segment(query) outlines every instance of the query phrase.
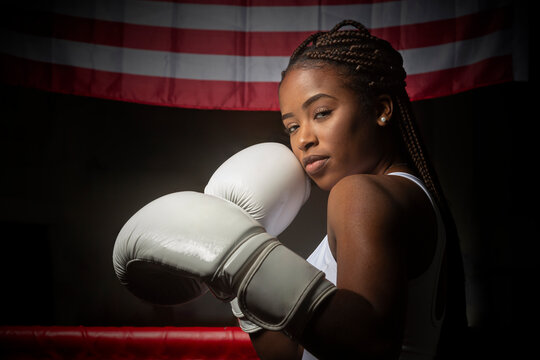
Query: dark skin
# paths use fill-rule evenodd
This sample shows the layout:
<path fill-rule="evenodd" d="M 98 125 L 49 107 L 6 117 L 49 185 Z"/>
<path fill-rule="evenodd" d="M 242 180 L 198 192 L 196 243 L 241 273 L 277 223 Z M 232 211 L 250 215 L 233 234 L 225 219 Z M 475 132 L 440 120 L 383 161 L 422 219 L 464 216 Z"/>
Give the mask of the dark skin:
<path fill-rule="evenodd" d="M 390 96 L 379 96 L 374 107 L 367 109 L 331 65 L 320 68 L 298 68 L 290 70 L 282 81 L 279 92 L 283 123 L 289 133 L 292 150 L 308 174 L 320 188 L 329 192 L 327 215 L 327 226 L 329 245 L 338 265 L 337 282 L 338 290 L 317 310 L 297 343 L 280 332 L 262 331 L 251 335 L 253 345 L 262 359 L 300 359 L 304 348 L 320 358 L 340 358 L 346 355 L 364 359 L 398 359 L 400 350 L 405 318 L 408 281 L 422 272 L 429 264 L 433 256 L 436 236 L 436 222 L 433 209 L 427 197 L 419 187 L 408 179 L 386 175 L 394 171 L 412 172 L 405 163 L 404 156 L 392 126 L 393 104 Z"/>

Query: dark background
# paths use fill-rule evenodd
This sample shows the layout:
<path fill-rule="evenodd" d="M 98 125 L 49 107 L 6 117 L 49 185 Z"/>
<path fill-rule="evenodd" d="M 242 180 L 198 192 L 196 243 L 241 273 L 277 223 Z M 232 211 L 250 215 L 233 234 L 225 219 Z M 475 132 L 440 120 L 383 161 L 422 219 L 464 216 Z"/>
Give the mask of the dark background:
<path fill-rule="evenodd" d="M 0 213 L 1 245 L 0 278 L 3 302 L 0 308 L 0 325 L 169 326 L 211 326 L 236 325 L 228 304 L 222 304 L 208 294 L 183 306 L 159 307 L 139 301 L 118 283 L 112 267 L 112 249 L 118 231 L 133 213 L 148 202 L 167 193 L 185 190 L 201 191 L 215 169 L 232 154 L 252 144 L 267 141 L 286 142 L 277 112 L 208 111 L 151 106 L 61 94 L 1 85 L 2 108 L 0 161 L 2 168 L 0 188 Z M 443 98 L 413 102 L 422 131 L 454 214 L 460 235 L 466 273 L 467 307 L 469 322 L 481 353 L 497 353 L 501 347 L 510 352 L 527 347 L 537 329 L 527 330 L 537 319 L 536 271 L 538 242 L 536 211 L 536 173 L 537 117 L 531 82 L 494 85 Z M 280 238 L 287 245 L 305 258 L 325 235 L 326 193 L 313 188 L 312 196 L 295 221 Z"/>

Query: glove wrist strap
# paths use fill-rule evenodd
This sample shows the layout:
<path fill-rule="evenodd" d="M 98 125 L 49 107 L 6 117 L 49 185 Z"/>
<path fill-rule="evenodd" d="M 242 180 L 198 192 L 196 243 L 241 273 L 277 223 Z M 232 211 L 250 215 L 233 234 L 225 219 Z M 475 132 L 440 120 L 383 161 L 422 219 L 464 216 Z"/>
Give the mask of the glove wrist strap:
<path fill-rule="evenodd" d="M 267 245 L 246 274 L 238 288 L 238 303 L 245 317 L 252 322 L 268 330 L 283 331 L 293 338 L 297 338 L 301 334 L 314 311 L 336 288 L 331 282 L 326 279 L 324 273 L 314 267 L 302 258 L 276 240 Z"/>

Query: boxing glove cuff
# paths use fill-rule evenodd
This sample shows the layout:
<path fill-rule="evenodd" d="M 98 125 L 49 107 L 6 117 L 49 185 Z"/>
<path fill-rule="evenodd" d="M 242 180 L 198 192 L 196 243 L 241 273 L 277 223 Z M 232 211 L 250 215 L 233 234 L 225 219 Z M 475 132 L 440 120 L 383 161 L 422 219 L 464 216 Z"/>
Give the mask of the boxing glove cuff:
<path fill-rule="evenodd" d="M 244 315 L 240 309 L 238 303 L 237 298 L 234 298 L 230 303 L 232 312 L 235 317 L 237 318 L 240 328 L 245 332 L 249 334 L 255 333 L 259 331 L 264 330 L 259 326 L 246 319 Z"/>
<path fill-rule="evenodd" d="M 274 239 L 260 253 L 243 278 L 237 290 L 237 297 L 239 306 L 245 317 L 251 322 L 268 330 L 283 331 L 293 339 L 298 338 L 318 306 L 336 290 L 335 286 L 325 278 L 324 273 L 314 267 L 295 253 Z"/>

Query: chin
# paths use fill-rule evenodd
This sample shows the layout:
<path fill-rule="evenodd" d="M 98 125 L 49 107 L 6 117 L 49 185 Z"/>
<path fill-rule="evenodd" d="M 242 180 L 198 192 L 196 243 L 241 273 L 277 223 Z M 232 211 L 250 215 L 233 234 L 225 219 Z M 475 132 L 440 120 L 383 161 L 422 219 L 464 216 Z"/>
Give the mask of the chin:
<path fill-rule="evenodd" d="M 316 179 L 312 178 L 311 177 L 312 180 L 321 190 L 326 191 L 330 191 L 333 187 L 338 181 L 337 180 L 333 181 L 334 180 L 326 177 L 321 177 Z"/>

